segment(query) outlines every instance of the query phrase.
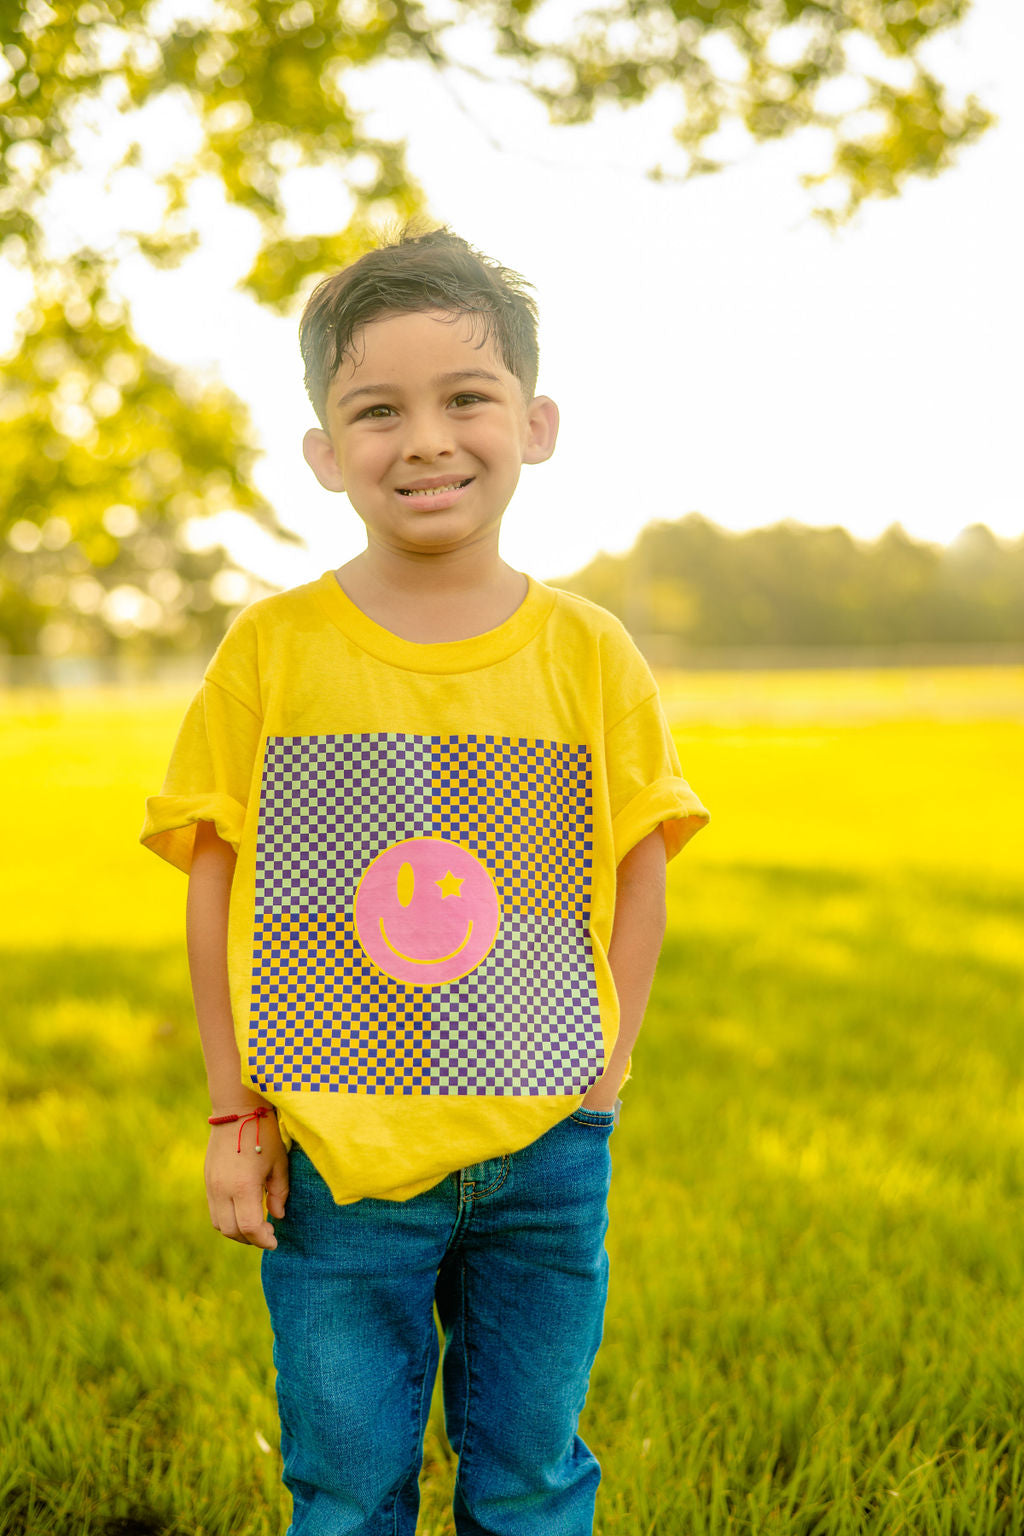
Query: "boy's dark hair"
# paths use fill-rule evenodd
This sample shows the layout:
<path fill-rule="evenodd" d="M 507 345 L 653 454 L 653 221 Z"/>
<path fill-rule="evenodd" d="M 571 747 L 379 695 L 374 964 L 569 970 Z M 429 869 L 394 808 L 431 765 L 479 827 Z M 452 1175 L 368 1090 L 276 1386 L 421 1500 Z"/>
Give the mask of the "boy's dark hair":
<path fill-rule="evenodd" d="M 522 276 L 490 260 L 443 226 L 418 234 L 408 225 L 394 240 L 374 249 L 319 284 L 305 305 L 300 324 L 300 347 L 305 365 L 305 387 L 322 426 L 327 429 L 326 404 L 328 389 L 359 328 L 382 316 L 436 309 L 481 318 L 483 337 L 491 337 L 505 365 L 520 381 L 526 400 L 534 397 L 538 373 L 537 308 Z"/>

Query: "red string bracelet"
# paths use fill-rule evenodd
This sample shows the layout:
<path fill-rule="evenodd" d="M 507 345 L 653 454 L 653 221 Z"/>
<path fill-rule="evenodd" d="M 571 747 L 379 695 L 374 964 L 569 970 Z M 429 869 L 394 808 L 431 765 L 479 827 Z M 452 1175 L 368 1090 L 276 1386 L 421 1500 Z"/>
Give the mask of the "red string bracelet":
<path fill-rule="evenodd" d="M 272 1112 L 267 1106 L 261 1106 L 244 1115 L 234 1114 L 209 1117 L 208 1123 L 214 1126 L 241 1121 L 239 1127 L 237 1153 L 241 1154 L 241 1143 L 242 1133 L 245 1124 L 252 1120 L 257 1121 L 255 1151 L 258 1153 L 262 1151 L 259 1138 L 259 1120 Z"/>

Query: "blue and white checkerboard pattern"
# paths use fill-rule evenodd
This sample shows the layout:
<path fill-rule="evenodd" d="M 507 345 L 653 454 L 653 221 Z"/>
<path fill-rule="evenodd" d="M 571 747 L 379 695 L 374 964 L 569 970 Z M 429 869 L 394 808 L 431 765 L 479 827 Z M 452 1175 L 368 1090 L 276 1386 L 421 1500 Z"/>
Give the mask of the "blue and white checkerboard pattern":
<path fill-rule="evenodd" d="M 254 941 L 249 1069 L 260 1092 L 291 1089 L 412 1095 L 578 1095 L 602 1074 L 604 1059 L 589 926 L 593 853 L 590 751 L 586 746 L 500 737 L 379 735 L 271 736 L 266 743 L 256 855 Z M 371 861 L 396 842 L 428 836 L 443 837 L 469 850 L 488 868 L 498 893 L 502 912 L 494 947 L 475 970 L 450 984 L 421 989 L 386 977 L 368 960 L 356 936 L 352 909 L 358 881 Z"/>

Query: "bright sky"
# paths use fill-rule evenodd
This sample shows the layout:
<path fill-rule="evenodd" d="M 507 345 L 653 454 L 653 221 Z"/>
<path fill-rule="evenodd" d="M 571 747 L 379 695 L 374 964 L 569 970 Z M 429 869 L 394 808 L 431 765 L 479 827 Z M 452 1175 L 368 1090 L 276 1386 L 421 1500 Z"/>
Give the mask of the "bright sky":
<path fill-rule="evenodd" d="M 627 549 L 644 522 L 696 512 L 737 531 L 789 518 L 873 537 L 896 520 L 915 536 L 945 542 L 977 520 L 1008 537 L 1024 533 L 1020 360 L 1024 346 L 1024 228 L 1020 172 L 1024 159 L 1024 96 L 1019 85 L 1024 16 L 1019 0 L 976 0 L 965 25 L 930 44 L 927 60 L 958 96 L 973 91 L 1001 120 L 953 169 L 889 202 L 865 207 L 855 225 L 835 235 L 809 217 L 810 197 L 796 177 L 827 162 L 813 135 L 771 148 L 727 141 L 721 152 L 742 157 L 730 171 L 683 185 L 645 182 L 644 167 L 671 160 L 672 107 L 659 101 L 580 129 L 550 128 L 542 108 L 512 86 L 456 81 L 461 107 L 441 80 L 412 66 L 390 65 L 352 80 L 351 93 L 376 133 L 409 139 L 409 159 L 438 219 L 535 284 L 541 315 L 541 389 L 559 402 L 563 426 L 554 459 L 526 470 L 504 523 L 504 558 L 541 578 L 569 574 L 601 550 Z M 294 585 L 354 555 L 363 545 L 361 526 L 344 498 L 320 489 L 300 455 L 301 434 L 316 421 L 304 394 L 295 319 L 281 320 L 228 292 L 254 251 L 246 223 L 224 216 L 210 190 L 206 247 L 179 272 L 129 280 L 138 330 L 150 347 L 185 364 L 218 364 L 227 383 L 248 402 L 264 450 L 256 478 L 284 521 L 307 539 L 306 550 L 283 549 L 230 513 L 209 527 L 241 563 L 278 585 Z M 324 227 L 324 203 L 344 219 L 344 199 L 310 176 L 295 187 L 295 221 Z"/>

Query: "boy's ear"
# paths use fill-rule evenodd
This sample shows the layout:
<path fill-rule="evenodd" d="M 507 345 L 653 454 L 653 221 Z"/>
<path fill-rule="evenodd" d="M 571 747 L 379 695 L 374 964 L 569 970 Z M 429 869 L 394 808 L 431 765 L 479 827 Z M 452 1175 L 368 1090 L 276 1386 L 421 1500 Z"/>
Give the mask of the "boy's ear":
<path fill-rule="evenodd" d="M 559 414 L 557 406 L 553 400 L 545 396 L 537 396 L 527 405 L 527 438 L 523 456 L 523 463 L 532 464 L 546 461 L 553 454 L 559 426 Z"/>
<path fill-rule="evenodd" d="M 342 471 L 337 462 L 331 440 L 327 432 L 320 428 L 311 428 L 305 434 L 303 440 L 303 455 L 321 484 L 329 491 L 344 492 L 344 480 Z"/>

